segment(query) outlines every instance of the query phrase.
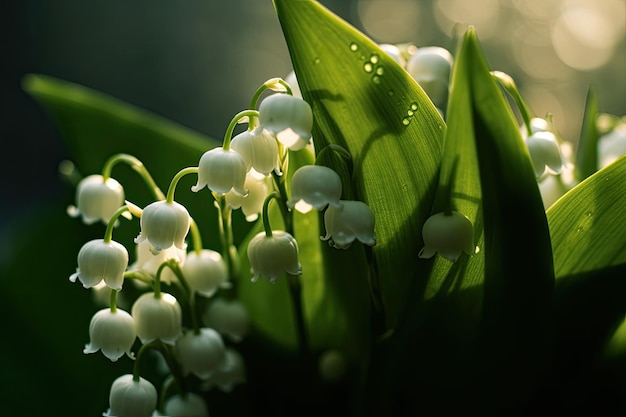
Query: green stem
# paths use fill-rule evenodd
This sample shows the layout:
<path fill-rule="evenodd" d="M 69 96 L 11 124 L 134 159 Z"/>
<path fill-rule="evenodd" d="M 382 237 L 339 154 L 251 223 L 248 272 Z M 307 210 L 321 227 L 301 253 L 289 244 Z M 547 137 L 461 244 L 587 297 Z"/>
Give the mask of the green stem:
<path fill-rule="evenodd" d="M 117 296 L 118 290 L 112 289 L 111 288 L 110 301 L 110 310 L 113 314 L 114 313 L 117 311 L 116 301 L 117 303 Z"/>
<path fill-rule="evenodd" d="M 105 163 L 103 167 L 102 174 L 105 181 L 110 178 L 113 167 L 118 163 L 123 162 L 127 164 L 140 175 L 157 200 L 162 200 L 166 198 L 156 183 L 143 163 L 137 158 L 128 154 L 121 153 L 111 156 Z"/>
<path fill-rule="evenodd" d="M 276 87 L 271 87 L 277 83 L 282 85 L 284 88 L 284 93 L 291 95 L 293 95 L 292 89 L 290 85 L 284 80 L 280 78 L 271 78 L 264 83 L 257 89 L 252 98 L 251 103 L 249 109 L 256 109 L 258 104 L 258 100 L 263 92 L 269 89 L 272 90 L 277 91 Z"/>
<path fill-rule="evenodd" d="M 192 241 L 195 253 L 198 255 L 201 253 L 203 246 L 200 232 L 196 222 L 195 222 L 193 218 L 191 218 L 190 226 L 190 230 L 192 238 Z"/>
<path fill-rule="evenodd" d="M 192 328 L 195 334 L 200 334 L 200 328 L 198 316 L 196 306 L 196 293 L 191 287 L 185 277 L 183 272 L 180 267 L 178 263 L 175 259 L 171 259 L 164 263 L 173 271 L 176 276 L 179 282 L 188 296 L 189 302 L 190 315 L 192 324 Z"/>
<path fill-rule="evenodd" d="M 121 207 L 112 215 L 112 216 L 107 225 L 103 239 L 105 243 L 107 243 L 111 242 L 112 238 L 113 228 L 114 228 L 118 218 L 123 212 L 130 211 L 129 206 L 125 205 Z"/>
<path fill-rule="evenodd" d="M 304 309 L 302 299 L 302 286 L 300 276 L 298 275 L 287 274 L 287 279 L 296 327 L 296 332 L 300 354 L 304 357 L 308 356 L 309 352 L 308 334 L 307 330 L 306 321 L 304 315 Z"/>
<path fill-rule="evenodd" d="M 238 113 L 233 117 L 228 126 L 225 133 L 223 141 L 222 149 L 228 151 L 230 146 L 231 137 L 235 127 L 238 123 L 243 117 L 249 117 L 250 120 L 257 118 L 259 114 L 257 110 L 245 110 Z"/>
<path fill-rule="evenodd" d="M 229 280 L 232 285 L 236 285 L 239 278 L 239 264 L 237 256 L 237 250 L 234 243 L 232 228 L 232 210 L 227 204 L 225 195 L 213 195 L 216 200 L 215 205 L 218 210 L 219 218 L 219 227 L 221 251 L 222 256 L 228 268 Z"/>
<path fill-rule="evenodd" d="M 269 204 L 272 199 L 276 199 L 280 204 L 280 194 L 277 192 L 272 192 L 265 198 L 262 210 L 262 219 L 265 233 L 267 237 L 273 237 L 272 229 L 270 224 L 268 212 Z"/>
<path fill-rule="evenodd" d="M 135 271 L 126 271 L 124 274 L 124 279 L 135 279 L 143 282 L 152 286 L 153 286 L 154 283 L 152 277 L 147 273 L 143 271 L 139 270 Z"/>
<path fill-rule="evenodd" d="M 197 174 L 200 168 L 196 167 L 188 167 L 180 170 L 173 178 L 168 189 L 166 200 L 167 204 L 172 204 L 174 201 L 175 188 L 182 177 L 189 174 Z"/>
<path fill-rule="evenodd" d="M 158 268 L 155 276 L 153 288 L 154 296 L 155 298 L 160 299 L 161 297 L 161 275 L 164 268 L 169 266 L 168 261 L 161 263 Z"/>
<path fill-rule="evenodd" d="M 177 382 L 182 392 L 187 392 L 188 390 L 180 367 L 175 359 L 171 348 L 166 345 L 159 338 L 153 341 L 142 345 L 137 354 L 133 367 L 133 380 L 138 382 L 140 378 L 140 363 L 144 353 L 149 349 L 154 349 L 161 353 L 166 361 L 172 375 Z"/>

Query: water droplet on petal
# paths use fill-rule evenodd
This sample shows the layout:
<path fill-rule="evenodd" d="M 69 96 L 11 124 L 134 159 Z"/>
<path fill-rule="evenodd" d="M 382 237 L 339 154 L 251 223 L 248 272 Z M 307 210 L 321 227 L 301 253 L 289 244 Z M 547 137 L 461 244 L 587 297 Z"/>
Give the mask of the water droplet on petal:
<path fill-rule="evenodd" d="M 316 65 L 320 63 L 321 61 L 319 57 L 316 57 L 314 60 L 314 64 Z"/>
<path fill-rule="evenodd" d="M 405 126 L 408 126 L 410 123 L 410 118 L 406 117 L 402 120 L 402 124 Z"/>
<path fill-rule="evenodd" d="M 354 52 L 356 52 L 359 48 L 358 44 L 357 44 L 353 42 L 350 45 L 350 50 Z"/>
<path fill-rule="evenodd" d="M 379 60 L 379 56 L 376 54 L 372 54 L 370 58 L 370 62 L 373 64 L 379 63 L 378 62 Z"/>
<path fill-rule="evenodd" d="M 417 111 L 419 107 L 417 103 L 418 102 L 412 102 L 410 106 L 411 110 L 416 111 Z"/>
<path fill-rule="evenodd" d="M 371 73 L 373 70 L 373 64 L 372 66 L 371 62 L 366 62 L 363 67 L 366 72 Z"/>
<path fill-rule="evenodd" d="M 383 75 L 384 73 L 384 67 L 380 66 L 378 66 L 375 71 L 377 75 Z"/>

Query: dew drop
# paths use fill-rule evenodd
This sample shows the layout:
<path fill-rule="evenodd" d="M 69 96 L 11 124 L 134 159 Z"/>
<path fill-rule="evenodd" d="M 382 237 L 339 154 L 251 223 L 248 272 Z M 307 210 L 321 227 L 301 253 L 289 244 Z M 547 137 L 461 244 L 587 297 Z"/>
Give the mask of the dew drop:
<path fill-rule="evenodd" d="M 576 232 L 582 232 L 583 231 L 583 227 L 578 227 L 576 230 Z"/>
<path fill-rule="evenodd" d="M 371 73 L 373 70 L 373 66 L 371 62 L 366 62 L 363 67 L 366 72 Z"/>
<path fill-rule="evenodd" d="M 377 75 L 375 75 L 372 77 L 372 81 L 376 84 L 380 84 L 381 82 L 381 77 Z"/>
<path fill-rule="evenodd" d="M 414 111 L 412 110 L 408 110 L 407 113 L 408 116 L 412 116 L 414 115 Z"/>
<path fill-rule="evenodd" d="M 316 57 L 314 60 L 314 64 L 316 65 L 320 63 L 321 61 L 319 57 Z"/>
<path fill-rule="evenodd" d="M 405 126 L 408 126 L 409 125 L 411 121 L 410 122 L 410 118 L 406 117 L 402 120 L 402 124 Z"/>
<path fill-rule="evenodd" d="M 378 66 L 375 71 L 377 75 L 383 75 L 384 73 L 384 67 L 380 66 Z"/>
<path fill-rule="evenodd" d="M 394 96 L 395 93 L 394 90 L 390 90 L 387 92 L 388 96 L 392 97 L 390 96 Z"/>
<path fill-rule="evenodd" d="M 357 44 L 353 42 L 350 45 L 350 50 L 354 52 L 356 52 L 359 48 L 358 44 Z"/>
<path fill-rule="evenodd" d="M 379 56 L 376 54 L 372 54 L 370 58 L 370 62 L 373 64 L 379 63 L 378 62 L 379 60 Z"/>
<path fill-rule="evenodd" d="M 413 111 L 417 111 L 419 107 L 417 103 L 415 102 L 413 102 L 412 104 L 411 102 L 410 109 Z"/>

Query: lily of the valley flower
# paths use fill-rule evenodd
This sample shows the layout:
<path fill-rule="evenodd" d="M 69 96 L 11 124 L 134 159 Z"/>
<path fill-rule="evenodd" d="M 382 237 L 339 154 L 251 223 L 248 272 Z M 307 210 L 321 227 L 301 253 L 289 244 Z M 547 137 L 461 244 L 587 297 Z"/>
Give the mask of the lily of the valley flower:
<path fill-rule="evenodd" d="M 425 246 L 420 251 L 418 256 L 421 258 L 430 258 L 437 253 L 446 259 L 452 261 L 456 261 L 463 252 L 469 255 L 473 255 L 477 250 L 474 245 L 473 236 L 473 226 L 470 220 L 465 216 L 458 212 L 452 211 L 450 212 L 441 212 L 433 215 L 427 219 L 422 228 L 422 235 Z"/>
<path fill-rule="evenodd" d="M 113 383 L 110 390 L 109 399 L 110 409 L 103 416 L 114 417 L 151 417 L 156 409 L 157 403 L 157 392 L 152 383 L 145 379 L 140 377 L 136 381 L 132 374 L 126 374 L 117 378 Z"/>
<path fill-rule="evenodd" d="M 190 216 L 186 208 L 182 205 L 176 202 L 169 203 L 164 200 L 151 203 L 143 209 L 140 221 L 141 231 L 134 242 L 139 244 L 145 240 L 150 242 L 152 253 L 156 254 L 161 251 L 169 248 L 173 245 L 180 249 L 187 249 L 184 240 L 189 230 L 191 222 Z"/>
<path fill-rule="evenodd" d="M 137 334 L 143 344 L 159 339 L 165 343 L 173 345 L 182 332 L 182 312 L 179 304 L 175 297 L 167 293 L 160 293 L 156 297 L 154 293 L 150 292 L 140 295 L 132 306 L 131 313 L 135 321 Z"/>
<path fill-rule="evenodd" d="M 194 331 L 187 331 L 176 343 L 176 348 L 184 373 L 187 374 L 192 373 L 201 379 L 209 378 L 212 374 L 222 366 L 225 358 L 225 346 L 222 337 L 216 330 L 206 327 L 201 329 L 198 333 Z"/>
<path fill-rule="evenodd" d="M 332 246 L 339 249 L 347 249 L 356 240 L 366 245 L 372 246 L 376 244 L 376 237 L 374 229 L 375 223 L 375 217 L 368 205 L 360 201 L 342 200 L 339 207 L 329 206 L 324 215 L 324 219 L 326 235 L 320 238 L 328 242 Z"/>
<path fill-rule="evenodd" d="M 229 300 L 218 298 L 213 301 L 209 306 L 206 313 L 206 321 L 207 325 L 236 342 L 240 342 L 248 332 L 250 321 L 247 309 L 243 303 L 236 299 Z"/>
<path fill-rule="evenodd" d="M 110 308 L 106 308 L 99 311 L 92 317 L 89 328 L 90 343 L 85 346 L 84 354 L 94 353 L 100 350 L 109 359 L 114 362 L 125 354 L 130 358 L 134 358 L 131 349 L 136 337 L 135 323 L 133 317 L 125 311 L 117 309 L 113 312 Z"/>
<path fill-rule="evenodd" d="M 187 392 L 184 394 L 174 394 L 165 401 L 164 408 L 165 416 L 172 417 L 180 416 L 207 417 L 209 416 L 208 409 L 205 400 L 200 396 L 192 392 Z"/>
<path fill-rule="evenodd" d="M 150 248 L 150 244 L 148 240 L 144 240 L 136 245 L 136 259 L 134 263 L 129 266 L 129 270 L 136 271 L 143 271 L 155 277 L 161 264 L 172 259 L 181 267 L 184 265 L 187 255 L 187 250 L 179 248 L 173 245 L 154 254 Z M 161 270 L 160 281 L 169 284 L 176 280 L 176 274 L 169 268 L 165 268 Z M 131 281 L 142 287 L 146 285 L 141 281 L 133 280 Z"/>
<path fill-rule="evenodd" d="M 260 173 L 267 175 L 274 171 L 278 174 L 280 173 L 278 146 L 276 139 L 270 132 L 259 126 L 252 130 L 247 130 L 239 134 L 232 138 L 230 146 L 236 152 L 241 155 L 245 162 L 248 170 L 251 168 Z"/>
<path fill-rule="evenodd" d="M 247 195 L 247 191 L 244 187 L 245 177 L 248 170 L 245 160 L 240 154 L 230 149 L 226 150 L 221 147 L 217 147 L 204 153 L 200 159 L 198 167 L 199 168 L 197 184 L 190 189 L 196 193 L 206 186 L 213 192 L 219 195 L 225 194 L 232 190 L 237 193 L 243 196 Z"/>
<path fill-rule="evenodd" d="M 443 48 L 435 46 L 418 48 L 407 60 L 406 69 L 413 79 L 421 86 L 433 103 L 439 109 L 445 109 L 447 104 L 451 71 L 453 64 L 453 58 L 449 51 Z"/>
<path fill-rule="evenodd" d="M 98 221 L 108 223 L 112 216 L 124 203 L 124 190 L 120 183 L 113 178 L 109 178 L 105 181 L 103 175 L 90 175 L 81 180 L 77 186 L 76 195 L 76 206 L 68 206 L 68 214 L 73 217 L 82 216 L 82 219 L 85 224 L 92 224 Z"/>
<path fill-rule="evenodd" d="M 262 100 L 259 106 L 259 121 L 262 127 L 275 134 L 278 140 L 290 149 L 296 151 L 304 148 L 309 144 L 313 122 L 313 117 L 311 108 L 309 104 L 301 98 L 292 96 L 287 94 L 277 93 L 269 96 Z"/>
<path fill-rule="evenodd" d="M 290 234 L 284 231 L 277 230 L 272 232 L 271 236 L 267 235 L 265 231 L 259 233 L 252 238 L 248 245 L 247 252 L 253 274 L 252 281 L 257 281 L 259 277 L 263 277 L 273 282 L 281 275 L 285 272 L 294 275 L 301 275 L 301 265 L 298 260 L 298 246 L 294 237 Z"/>
<path fill-rule="evenodd" d="M 550 173 L 555 174 L 559 174 L 563 166 L 563 160 L 560 151 L 559 145 L 555 135 L 549 131 L 537 131 L 524 140 L 527 146 L 534 169 L 535 175 L 538 180 L 546 171 L 547 167 Z"/>
<path fill-rule="evenodd" d="M 195 252 L 190 252 L 187 257 L 186 261 L 182 268 L 182 271 L 191 289 L 206 297 L 212 297 L 218 289 L 224 285 L 228 279 L 228 269 L 220 253 L 209 249 L 202 249 L 199 253 Z"/>
<path fill-rule="evenodd" d="M 600 169 L 605 167 L 626 153 L 626 123 L 620 122 L 610 131 L 599 138 L 598 145 L 598 168 Z"/>
<path fill-rule="evenodd" d="M 248 191 L 248 195 L 244 197 L 235 193 L 232 191 L 228 192 L 225 196 L 226 201 L 230 208 L 234 210 L 241 208 L 247 222 L 253 222 L 257 220 L 262 210 L 264 201 L 268 194 L 268 188 L 265 177 L 253 170 L 252 170 L 246 174 L 246 179 L 244 185 Z"/>
<path fill-rule="evenodd" d="M 340 200 L 342 192 L 342 184 L 339 175 L 332 169 L 324 166 L 316 165 L 306 165 L 299 168 L 293 175 L 291 185 L 292 198 L 286 203 L 289 208 L 294 208 L 302 213 L 306 213 L 313 208 L 321 210 L 328 205 L 337 208 L 341 207 Z"/>
<path fill-rule="evenodd" d="M 246 372 L 244 359 L 238 351 L 232 348 L 227 347 L 225 351 L 225 358 L 222 366 L 205 381 L 203 388 L 208 390 L 214 387 L 217 387 L 224 392 L 231 392 L 236 385 L 246 382 Z"/>
<path fill-rule="evenodd" d="M 94 239 L 83 245 L 78 254 L 78 267 L 75 273 L 70 276 L 70 281 L 75 282 L 78 278 L 85 288 L 90 288 L 95 286 L 103 280 L 111 288 L 119 291 L 122 287 L 125 271 L 129 261 L 129 255 L 127 250 L 124 246 L 117 242 L 113 241 L 106 242 L 102 239 Z"/>

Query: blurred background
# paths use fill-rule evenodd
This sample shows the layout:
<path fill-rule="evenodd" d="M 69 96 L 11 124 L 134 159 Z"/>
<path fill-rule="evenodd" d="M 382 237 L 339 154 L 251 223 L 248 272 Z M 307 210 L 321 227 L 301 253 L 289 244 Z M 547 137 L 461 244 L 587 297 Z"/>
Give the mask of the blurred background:
<path fill-rule="evenodd" d="M 56 127 L 39 105 L 21 89 L 21 79 L 25 73 L 42 73 L 87 86 L 160 115 L 219 140 L 232 116 L 248 105 L 252 92 L 269 77 L 284 77 L 292 70 L 287 49 L 271 0 L 176 0 L 13 0 L 0 5 L 0 49 L 2 53 L 0 85 L 0 122 L 3 145 L 0 182 L 3 192 L 0 207 L 0 268 L 16 256 L 14 240 L 29 234 L 30 220 L 47 202 L 68 199 L 67 185 L 58 178 L 58 163 L 70 156 Z M 597 89 L 601 112 L 626 116 L 626 2 L 617 0 L 323 0 L 324 5 L 380 43 L 412 43 L 418 46 L 440 45 L 454 51 L 453 35 L 471 24 L 475 27 L 491 68 L 511 74 L 536 115 L 551 113 L 562 137 L 575 144 L 578 138 L 586 92 L 591 84 Z M 23 350 L 14 335 L 6 335 L 14 345 L 7 353 L 23 355 L 37 349 L 37 345 Z M 41 379 L 44 387 L 46 379 L 44 374 L 24 376 L 10 384 Z M 82 347 L 80 343 L 72 348 L 78 359 Z M 76 339 L 87 342 L 87 328 Z M 60 274 L 50 265 L 53 280 Z M 2 286 L 12 277 L 2 275 Z M 66 254 L 72 264 L 76 253 Z M 73 271 L 62 271 L 63 280 Z M 34 251 L 31 258 L 36 262 L 38 254 Z M 7 375 L 2 375 L 3 384 L 7 383 Z M 40 250 L 47 250 L 45 240 Z M 4 360 L 10 360 L 2 349 Z"/>

